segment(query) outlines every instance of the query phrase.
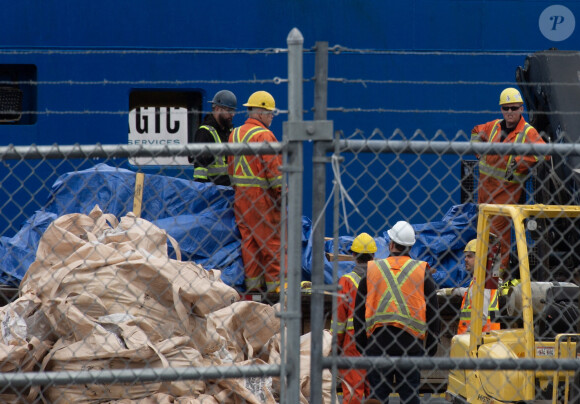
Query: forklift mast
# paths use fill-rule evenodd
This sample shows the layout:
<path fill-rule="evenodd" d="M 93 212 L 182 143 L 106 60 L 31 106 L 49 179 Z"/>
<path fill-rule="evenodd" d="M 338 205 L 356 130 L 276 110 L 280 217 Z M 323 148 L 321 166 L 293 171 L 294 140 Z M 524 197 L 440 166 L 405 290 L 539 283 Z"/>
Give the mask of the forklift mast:
<path fill-rule="evenodd" d="M 535 282 L 531 276 L 526 223 L 537 220 L 553 221 L 568 218 L 580 218 L 580 206 L 558 205 L 508 205 L 480 204 L 479 208 L 470 329 L 469 334 L 457 335 L 451 341 L 450 357 L 455 358 L 492 359 L 580 359 L 580 336 L 578 332 L 580 316 L 580 288 L 571 282 Z M 492 370 L 450 370 L 446 398 L 454 403 L 534 402 L 540 403 L 550 399 L 555 403 L 565 396 L 565 402 L 577 402 L 580 398 L 580 372 L 561 370 L 537 370 L 501 369 Z M 488 262 L 490 247 L 490 231 L 491 219 L 496 216 L 503 216 L 511 219 L 515 235 L 520 276 L 520 282 L 510 295 L 510 299 L 517 297 L 519 301 L 511 304 L 517 308 L 518 326 L 483 332 L 484 293 L 486 282 L 493 274 Z"/>

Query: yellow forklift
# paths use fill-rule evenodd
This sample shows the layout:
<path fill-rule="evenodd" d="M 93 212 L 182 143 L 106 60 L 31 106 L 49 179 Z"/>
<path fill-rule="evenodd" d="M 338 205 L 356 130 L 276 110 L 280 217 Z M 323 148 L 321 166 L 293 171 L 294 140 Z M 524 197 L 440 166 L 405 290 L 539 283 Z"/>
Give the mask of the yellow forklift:
<path fill-rule="evenodd" d="M 503 205 L 481 204 L 479 208 L 476 251 L 470 330 L 467 334 L 454 336 L 451 342 L 450 353 L 451 358 L 498 359 L 575 359 L 580 361 L 580 336 L 578 328 L 579 286 L 570 282 L 534 282 L 531 278 L 526 230 L 533 230 L 537 219 L 549 220 L 580 217 L 580 206 L 540 205 Z M 580 403 L 580 372 L 557 370 L 457 370 L 449 371 L 446 399 L 454 403 L 550 403 Z M 511 218 L 515 232 L 521 282 L 510 296 L 512 306 L 519 309 L 519 327 L 505 328 L 482 334 L 482 323 L 484 291 L 490 280 L 499 277 L 498 265 L 489 265 L 488 252 L 490 248 L 490 221 L 495 215 Z M 559 318 L 558 313 L 567 316 L 568 320 Z"/>

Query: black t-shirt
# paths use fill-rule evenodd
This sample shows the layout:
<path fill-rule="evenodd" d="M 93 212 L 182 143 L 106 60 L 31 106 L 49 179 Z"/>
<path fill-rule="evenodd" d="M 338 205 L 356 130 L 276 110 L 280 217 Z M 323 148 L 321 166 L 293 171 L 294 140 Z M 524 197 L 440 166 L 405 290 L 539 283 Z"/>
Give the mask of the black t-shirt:
<path fill-rule="evenodd" d="M 500 141 L 503 142 L 507 137 L 507 135 L 513 131 L 517 125 L 511 128 L 507 128 L 507 125 L 505 119 L 500 122 Z M 520 119 L 521 121 L 521 116 Z"/>

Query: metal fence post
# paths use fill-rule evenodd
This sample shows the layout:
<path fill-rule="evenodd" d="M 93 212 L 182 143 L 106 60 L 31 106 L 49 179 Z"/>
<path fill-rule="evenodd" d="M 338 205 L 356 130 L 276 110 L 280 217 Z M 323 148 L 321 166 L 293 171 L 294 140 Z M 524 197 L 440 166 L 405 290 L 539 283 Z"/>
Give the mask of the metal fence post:
<path fill-rule="evenodd" d="M 287 380 L 287 396 L 284 402 L 289 404 L 300 402 L 300 345 L 301 311 L 300 285 L 301 275 L 301 233 L 303 170 L 303 145 L 296 135 L 297 128 L 289 125 L 289 130 L 284 132 L 284 140 L 288 145 L 288 164 L 286 168 L 288 175 L 288 250 L 287 275 L 288 284 L 287 295 L 288 299 L 287 308 L 287 334 L 288 338 L 286 348 Z M 288 51 L 288 100 L 289 122 L 302 122 L 303 110 L 302 89 L 303 85 L 302 68 L 303 36 L 297 28 L 293 28 L 287 37 Z"/>
<path fill-rule="evenodd" d="M 328 91 L 327 93 L 328 81 L 328 42 L 320 41 L 316 43 L 315 70 L 315 80 L 314 103 L 314 120 L 326 120 L 327 116 L 327 99 Z"/>
<path fill-rule="evenodd" d="M 312 404 L 318 404 L 322 402 L 322 367 L 323 347 L 322 340 L 324 325 L 324 296 L 323 292 L 324 284 L 324 259 L 325 225 L 326 175 L 326 164 L 331 161 L 325 156 L 332 146 L 332 142 L 321 140 L 315 140 L 313 150 L 313 198 L 312 203 L 314 226 L 312 230 L 312 270 L 311 279 L 313 292 L 311 296 L 311 365 L 310 370 L 311 374 L 310 399 Z M 315 102 L 315 119 L 326 119 L 327 84 L 328 42 L 316 42 L 315 75 L 316 79 L 314 96 Z"/>

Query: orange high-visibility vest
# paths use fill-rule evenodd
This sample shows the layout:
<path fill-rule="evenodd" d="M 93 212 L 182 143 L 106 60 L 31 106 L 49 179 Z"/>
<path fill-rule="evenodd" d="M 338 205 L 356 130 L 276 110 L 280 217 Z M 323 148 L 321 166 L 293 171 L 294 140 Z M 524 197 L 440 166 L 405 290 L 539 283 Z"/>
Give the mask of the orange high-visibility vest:
<path fill-rule="evenodd" d="M 499 155 L 483 155 L 479 161 L 479 169 L 480 173 L 499 180 L 514 183 L 524 183 L 527 178 L 528 168 L 523 165 L 515 165 L 515 160 L 516 156 L 512 155 L 501 156 Z M 522 131 L 518 133 L 513 143 L 525 143 L 527 135 L 532 126 L 526 122 Z M 496 137 L 500 132 L 500 125 L 502 120 L 498 119 L 494 123 L 492 130 L 489 137 L 488 142 L 492 143 Z M 472 138 L 477 141 L 477 133 L 472 133 Z M 529 156 L 533 158 L 538 162 L 537 156 Z"/>
<path fill-rule="evenodd" d="M 461 308 L 460 317 L 457 333 L 458 335 L 463 334 L 468 331 L 467 330 L 471 321 L 471 306 L 470 293 L 473 283 L 473 279 L 464 295 Z M 482 329 L 483 332 L 488 332 L 492 330 L 500 330 L 500 324 L 492 321 L 495 317 L 495 315 L 499 309 L 497 289 L 488 289 L 491 291 L 490 296 L 490 300 L 488 308 L 488 313 L 487 320 Z"/>
<path fill-rule="evenodd" d="M 264 189 L 277 188 L 281 188 L 282 184 L 282 174 L 272 177 L 265 176 L 265 168 L 261 159 L 257 156 L 237 155 L 233 157 L 233 175 L 230 175 L 232 185 L 236 187 L 256 187 Z M 263 132 L 269 132 L 269 130 L 259 126 L 256 126 L 243 133 L 240 127 L 236 128 L 231 139 L 232 143 L 248 143 L 256 135 Z"/>
<path fill-rule="evenodd" d="M 412 259 L 406 256 L 395 256 L 385 259 L 368 262 L 367 278 L 366 325 L 367 336 L 371 335 L 375 329 L 384 326 L 395 326 L 406 331 L 420 339 L 424 339 L 427 331 L 426 316 L 426 301 L 424 291 L 425 274 L 427 263 Z"/>

